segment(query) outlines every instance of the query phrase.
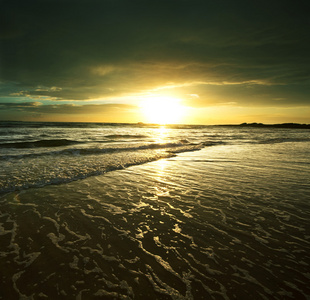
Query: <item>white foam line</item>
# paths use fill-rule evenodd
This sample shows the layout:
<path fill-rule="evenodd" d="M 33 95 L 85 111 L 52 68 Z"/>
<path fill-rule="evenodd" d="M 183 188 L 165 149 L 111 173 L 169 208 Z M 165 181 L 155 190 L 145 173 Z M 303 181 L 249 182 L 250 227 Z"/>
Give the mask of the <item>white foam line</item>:
<path fill-rule="evenodd" d="M 152 274 L 144 274 L 152 285 L 154 290 L 159 293 L 163 294 L 168 295 L 173 299 L 180 300 L 186 300 L 184 296 L 182 295 L 177 291 L 166 284 L 163 283 L 154 273 L 149 265 L 146 265 L 147 269 L 149 269 Z M 153 279 L 153 277 L 154 277 L 156 281 L 160 284 L 166 288 L 164 288 L 160 287 Z"/>
<path fill-rule="evenodd" d="M 199 275 L 206 280 L 209 280 L 216 283 L 217 284 L 221 285 L 214 277 L 214 275 L 217 273 L 211 271 L 212 269 L 208 267 L 207 266 L 206 271 L 213 277 L 209 277 L 202 273 L 196 268 L 184 257 L 180 258 L 189 266 L 191 270 L 195 272 L 195 273 Z M 222 271 L 216 274 L 219 275 L 223 275 Z"/>
<path fill-rule="evenodd" d="M 4 226 L 3 228 L 3 223 L 0 223 L 0 235 L 5 235 L 12 232 L 12 230 L 5 230 Z"/>
<path fill-rule="evenodd" d="M 284 284 L 290 288 L 295 290 L 299 292 L 305 296 L 307 299 L 307 295 L 304 294 L 304 291 L 303 291 L 296 286 L 296 285 L 291 282 L 285 281 L 282 282 L 286 283 Z"/>
<path fill-rule="evenodd" d="M 156 247 L 161 247 L 167 250 L 175 250 L 177 249 L 173 246 L 167 246 L 160 241 L 158 236 L 154 236 L 153 239 L 155 243 L 158 246 Z"/>
<path fill-rule="evenodd" d="M 247 281 L 255 284 L 259 286 L 263 289 L 265 293 L 271 295 L 273 294 L 271 290 L 260 283 L 260 282 L 248 273 L 250 272 L 246 270 L 239 267 L 235 265 L 231 265 L 231 266 L 235 271 L 239 271 L 239 273 L 235 273 L 232 275 L 243 279 Z"/>
<path fill-rule="evenodd" d="M 91 200 L 93 200 L 100 204 L 102 206 L 107 208 L 109 212 L 113 213 L 114 214 L 123 214 L 127 212 L 120 207 L 112 204 L 106 203 L 97 199 L 96 198 L 89 195 L 87 195 L 87 198 Z"/>
<path fill-rule="evenodd" d="M 234 237 L 232 236 L 227 232 L 218 228 L 213 225 L 209 223 L 207 223 L 206 226 L 210 227 L 216 231 L 224 235 L 228 236 L 228 237 L 233 239 Z"/>
<path fill-rule="evenodd" d="M 96 253 L 100 255 L 104 260 L 112 262 L 110 261 L 113 261 L 119 262 L 121 261 L 116 258 L 117 257 L 105 255 L 103 253 L 103 249 L 101 248 L 100 250 L 91 248 L 92 247 L 88 247 L 84 246 L 86 247 L 81 247 L 81 249 L 85 250 L 89 250 L 89 252 L 93 254 L 94 253 Z"/>
<path fill-rule="evenodd" d="M 34 294 L 30 295 L 32 296 L 27 296 L 21 293 L 17 286 L 17 281 L 25 271 L 21 271 L 17 273 L 16 273 L 12 276 L 13 286 L 14 290 L 18 293 L 19 297 L 19 300 L 33 300 L 34 298 L 33 299 Z"/>
<path fill-rule="evenodd" d="M 172 269 L 172 268 L 169 263 L 164 260 L 158 255 L 152 253 L 146 250 L 143 246 L 142 242 L 138 240 L 133 238 L 134 237 L 129 237 L 133 240 L 137 242 L 138 242 L 138 247 L 145 253 L 153 257 L 164 269 L 180 279 L 181 279 L 180 275 Z"/>
<path fill-rule="evenodd" d="M 20 257 L 15 258 L 14 261 L 19 265 L 24 264 L 25 269 L 26 268 L 34 262 L 41 254 L 41 252 L 35 252 L 27 254 L 23 253 L 23 258 L 25 258 L 25 260 L 23 261 L 18 262 L 17 259 Z"/>
<path fill-rule="evenodd" d="M 113 297 L 113 299 L 119 299 L 119 295 L 120 296 L 117 292 L 109 292 L 103 289 L 99 289 L 94 295 L 94 296 L 101 297 Z"/>
<path fill-rule="evenodd" d="M 251 233 L 253 237 L 254 237 L 256 241 L 264 245 L 268 244 L 269 242 L 265 239 L 261 237 L 260 237 L 254 233 L 252 231 Z"/>
<path fill-rule="evenodd" d="M 139 260 L 140 262 L 140 259 L 137 255 L 135 258 L 131 259 L 125 259 L 123 260 L 130 264 L 134 264 L 138 262 Z"/>
<path fill-rule="evenodd" d="M 99 219 L 103 220 L 107 223 L 112 224 L 108 219 L 102 216 L 97 216 L 91 215 L 86 213 L 85 209 L 81 209 L 81 211 L 83 215 L 92 219 Z"/>
<path fill-rule="evenodd" d="M 212 211 L 215 212 L 213 211 L 219 212 L 222 217 L 222 222 L 225 223 L 226 223 L 226 215 L 223 211 L 222 209 L 212 207 L 208 206 L 207 206 L 200 204 L 200 206 L 208 210 L 208 211 Z"/>
<path fill-rule="evenodd" d="M 217 265 L 218 263 L 218 262 L 216 258 L 216 255 L 211 247 L 205 248 L 201 247 L 200 250 L 200 252 L 208 256 L 208 258 L 213 260 Z"/>
<path fill-rule="evenodd" d="M 82 300 L 83 298 L 82 297 L 82 293 L 85 291 L 89 291 L 89 289 L 82 289 L 78 294 L 76 297 L 76 300 Z"/>
<path fill-rule="evenodd" d="M 193 281 L 199 282 L 205 290 L 206 291 L 207 291 L 210 296 L 213 295 L 218 295 L 221 297 L 219 298 L 224 298 L 226 300 L 230 300 L 230 299 L 227 295 L 227 291 L 225 287 L 219 282 L 216 283 L 220 286 L 220 291 L 216 291 L 212 289 L 211 289 L 202 282 L 202 281 L 195 278 L 193 278 Z M 206 297 L 206 299 L 209 299 L 211 297 Z M 214 298 L 217 299 L 218 299 L 218 297 Z M 212 299 L 214 299 L 213 296 Z"/>
<path fill-rule="evenodd" d="M 65 236 L 64 235 L 59 233 L 58 238 L 54 233 L 51 233 L 47 234 L 47 237 L 50 238 L 50 239 L 55 246 L 61 250 L 67 253 L 71 252 L 70 251 L 63 247 L 59 245 L 59 242 L 63 241 L 65 238 Z"/>
<path fill-rule="evenodd" d="M 289 236 L 294 239 L 299 241 L 308 245 L 310 245 L 310 241 L 309 243 L 307 240 L 291 235 Z M 288 243 L 290 242 L 285 242 Z"/>
<path fill-rule="evenodd" d="M 164 261 L 160 256 L 150 253 L 150 252 L 143 248 L 142 242 L 133 238 L 131 238 L 139 243 L 139 248 L 140 248 L 147 254 L 154 257 L 157 262 L 164 267 L 167 271 L 171 273 L 178 278 L 183 282 L 184 282 L 183 278 L 177 273 L 172 269 L 168 262 Z M 192 269 L 193 270 L 203 277 L 203 278 L 212 280 L 213 279 L 207 277 L 195 268 L 185 259 L 179 255 L 177 250 L 176 249 L 172 249 L 176 254 L 179 258 L 186 262 Z M 167 293 L 166 289 L 161 288 L 153 281 L 151 276 L 146 274 L 143 274 L 149 279 L 153 286 L 155 290 L 161 293 L 167 294 Z M 181 295 L 180 294 L 179 298 L 177 297 L 174 299 L 187 299 L 189 298 L 185 298 Z M 159 283 L 163 284 L 167 288 L 168 287 L 172 289 L 172 288 L 167 285 L 163 283 L 158 279 Z M 218 282 L 217 283 L 222 287 L 220 288 L 225 290 L 225 288 Z M 152 275 L 156 278 L 158 278 L 153 272 L 152 271 Z M 224 298 L 228 300 L 228 299 L 225 294 L 223 296 Z M 149 266 L 150 270 L 152 270 L 153 269 Z M 213 293 L 217 293 L 215 292 L 213 291 Z M 171 295 L 170 292 L 169 295 Z"/>
<path fill-rule="evenodd" d="M 77 270 L 79 270 L 78 264 L 79 260 L 79 259 L 75 254 L 73 257 L 73 261 L 70 263 L 69 264 L 70 268 Z"/>
<path fill-rule="evenodd" d="M 222 275 L 224 274 L 220 271 L 215 270 L 211 268 L 210 267 L 208 264 L 204 264 L 199 261 L 195 258 L 193 254 L 189 253 L 188 252 L 188 256 L 191 257 L 196 264 L 199 265 L 203 266 L 210 275 Z M 192 267 L 190 263 L 189 265 Z"/>
<path fill-rule="evenodd" d="M 109 297 L 113 297 L 113 299 L 134 299 L 134 294 L 132 289 L 125 280 L 120 281 L 119 283 L 115 284 L 102 277 L 99 281 L 103 281 L 106 286 L 111 289 L 115 289 L 120 288 L 123 290 L 126 290 L 127 294 L 128 295 L 124 295 L 116 292 L 109 292 L 103 289 L 99 289 L 94 295 L 95 296 L 100 296 L 105 297 L 105 296 Z"/>
<path fill-rule="evenodd" d="M 77 240 L 70 242 L 72 241 L 68 241 L 67 244 L 72 244 L 89 239 L 90 240 L 91 238 L 89 234 L 87 233 L 85 236 L 81 235 L 80 235 L 69 229 L 68 225 L 65 221 L 64 223 L 64 229 L 70 234 L 76 237 L 77 239 Z"/>
<path fill-rule="evenodd" d="M 94 268 L 89 270 L 84 268 L 84 274 L 89 275 L 87 274 L 94 273 L 103 274 L 103 270 L 99 267 L 95 261 L 92 262 L 96 264 L 96 266 Z"/>
<path fill-rule="evenodd" d="M 183 216 L 187 218 L 192 218 L 194 217 L 190 214 L 186 212 L 179 208 L 177 208 L 173 206 L 170 203 L 160 200 L 157 202 L 161 202 L 169 206 L 169 208 L 174 209 L 172 210 L 176 210 L 182 213 Z"/>
<path fill-rule="evenodd" d="M 59 233 L 60 226 L 59 225 L 56 220 L 55 220 L 50 217 L 43 217 L 42 219 L 48 220 L 49 221 L 53 223 L 58 233 Z"/>
<path fill-rule="evenodd" d="M 15 242 L 15 238 L 17 234 L 17 230 L 18 226 L 16 222 L 9 217 L 10 218 L 6 221 L 8 222 L 12 222 L 13 224 L 13 228 L 11 230 L 12 234 L 11 236 L 9 248 L 11 248 L 14 250 L 10 253 L 16 253 L 18 256 L 20 248 L 18 244 L 16 243 Z"/>

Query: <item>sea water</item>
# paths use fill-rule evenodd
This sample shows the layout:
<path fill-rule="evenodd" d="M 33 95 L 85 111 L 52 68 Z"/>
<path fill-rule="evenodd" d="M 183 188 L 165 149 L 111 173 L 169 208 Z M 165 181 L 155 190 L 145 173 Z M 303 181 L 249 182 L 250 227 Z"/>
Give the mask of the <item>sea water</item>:
<path fill-rule="evenodd" d="M 310 261 L 310 131 L 306 129 L 256 128 L 233 126 L 164 126 L 136 124 L 44 123 L 1 122 L 0 132 L 0 299 L 266 299 L 310 299 Z"/>

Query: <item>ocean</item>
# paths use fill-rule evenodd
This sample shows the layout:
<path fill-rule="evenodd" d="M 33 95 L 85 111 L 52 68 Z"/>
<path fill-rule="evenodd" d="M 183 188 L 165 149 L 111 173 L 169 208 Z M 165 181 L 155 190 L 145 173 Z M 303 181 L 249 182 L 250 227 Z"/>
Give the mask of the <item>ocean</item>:
<path fill-rule="evenodd" d="M 0 299 L 239 299 L 310 299 L 310 129 L 260 127 L 176 125 L 165 126 L 138 124 L 12 122 L 0 122 Z"/>

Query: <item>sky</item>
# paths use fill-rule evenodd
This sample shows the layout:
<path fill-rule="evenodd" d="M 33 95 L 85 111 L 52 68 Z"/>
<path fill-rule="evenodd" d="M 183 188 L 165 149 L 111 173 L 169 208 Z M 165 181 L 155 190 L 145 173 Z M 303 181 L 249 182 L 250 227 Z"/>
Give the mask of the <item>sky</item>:
<path fill-rule="evenodd" d="M 223 0 L 55 0 L 1 0 L 0 17 L 0 120 L 94 122 L 157 122 L 195 124 L 237 124 L 245 122 L 280 123 L 289 122 L 310 123 L 310 3 L 305 0 L 263 0 L 257 1 Z"/>

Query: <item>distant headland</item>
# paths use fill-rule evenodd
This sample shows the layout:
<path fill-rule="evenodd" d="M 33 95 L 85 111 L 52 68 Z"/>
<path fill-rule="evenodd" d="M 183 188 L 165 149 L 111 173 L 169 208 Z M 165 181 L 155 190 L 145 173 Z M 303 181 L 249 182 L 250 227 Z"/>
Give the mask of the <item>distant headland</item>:
<path fill-rule="evenodd" d="M 306 129 L 310 129 L 310 124 L 289 123 L 276 124 L 272 124 L 254 123 L 243 123 L 238 126 L 247 127 L 265 127 L 282 128 L 295 128 Z"/>
<path fill-rule="evenodd" d="M 268 128 L 281 128 L 304 129 L 310 129 L 310 124 L 290 123 L 273 124 L 253 123 L 229 124 L 203 124 L 166 124 L 146 123 L 142 122 L 132 123 L 121 123 L 99 122 L 69 122 L 37 121 L 27 121 L 5 120 L 0 120 L 0 127 L 20 127 L 18 126 L 35 127 L 39 128 L 42 127 L 51 127 L 55 126 L 62 127 L 82 127 L 87 125 L 96 127 L 105 126 L 129 126 L 148 127 L 152 127 L 156 128 L 159 127 L 180 128 L 199 128 L 212 126 L 231 127 L 245 127 Z"/>

